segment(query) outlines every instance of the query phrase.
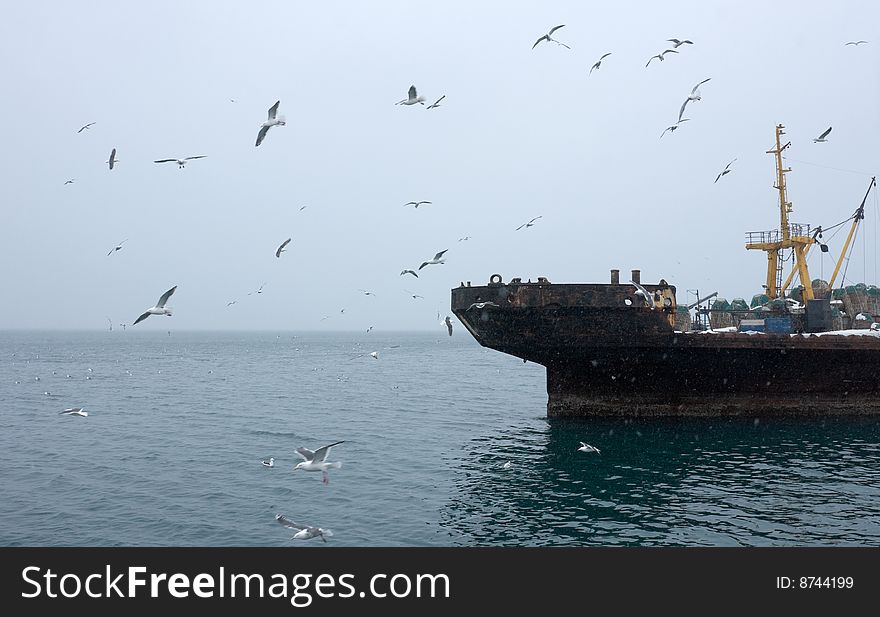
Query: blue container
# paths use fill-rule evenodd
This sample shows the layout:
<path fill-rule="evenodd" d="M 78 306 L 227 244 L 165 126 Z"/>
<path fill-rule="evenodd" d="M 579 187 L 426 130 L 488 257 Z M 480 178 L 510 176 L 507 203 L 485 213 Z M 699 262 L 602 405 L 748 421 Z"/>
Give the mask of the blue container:
<path fill-rule="evenodd" d="M 765 318 L 765 332 L 769 333 L 784 334 L 790 334 L 792 331 L 792 320 L 790 316 L 784 317 L 769 317 Z"/>

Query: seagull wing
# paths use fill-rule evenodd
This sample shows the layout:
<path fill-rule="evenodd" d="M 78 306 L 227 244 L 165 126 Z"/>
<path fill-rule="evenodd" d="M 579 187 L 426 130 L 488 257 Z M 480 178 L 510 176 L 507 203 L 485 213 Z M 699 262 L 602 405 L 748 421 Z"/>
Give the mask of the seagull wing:
<path fill-rule="evenodd" d="M 691 92 L 692 95 L 696 93 L 700 85 L 701 85 L 709 81 L 712 78 L 708 78 L 704 80 L 695 85 Z"/>
<path fill-rule="evenodd" d="M 661 133 L 660 138 L 662 138 L 665 133 L 669 131 L 670 131 L 670 127 L 668 127 Z"/>
<path fill-rule="evenodd" d="M 544 40 L 548 40 L 549 42 L 549 37 L 548 35 L 544 35 L 538 39 L 534 44 L 532 48 L 533 50 L 537 45 L 537 44 Z"/>
<path fill-rule="evenodd" d="M 255 147 L 257 147 L 261 144 L 267 133 L 270 127 L 268 126 L 262 126 L 259 132 L 256 140 Z"/>
<path fill-rule="evenodd" d="M 160 298 L 157 304 L 157 308 L 163 308 L 167 301 L 174 292 L 177 286 L 174 286 L 163 294 Z"/>
<path fill-rule="evenodd" d="M 667 39 L 668 42 L 672 42 L 678 45 L 682 43 L 680 40 L 673 38 L 671 39 Z M 584 443 L 582 442 L 581 442 L 582 444 Z"/>
<path fill-rule="evenodd" d="M 604 54 L 600 57 L 599 61 L 603 60 L 606 57 L 611 55 L 611 52 L 609 52 Z"/>
<path fill-rule="evenodd" d="M 682 116 L 687 105 L 690 101 L 692 99 L 688 98 L 687 98 L 682 105 L 680 109 L 679 117 L 679 121 L 681 121 Z"/>
<path fill-rule="evenodd" d="M 523 224 L 521 225 L 515 229 L 516 230 L 514 231 L 519 230 L 526 226 L 526 224 Z"/>
<path fill-rule="evenodd" d="M 295 450 L 296 453 L 306 461 L 310 461 L 314 459 L 315 455 L 315 452 L 304 447 L 300 447 Z"/>
<path fill-rule="evenodd" d="M 564 24 L 560 25 L 559 25 L 552 28 L 551 29 L 548 34 L 550 36 L 557 30 L 565 26 L 564 25 Z"/>
<path fill-rule="evenodd" d="M 722 175 L 724 175 L 724 172 L 722 172 L 718 174 L 714 182 L 715 184 L 719 180 Z"/>
<path fill-rule="evenodd" d="M 143 314 L 139 316 L 133 324 L 134 325 L 136 325 L 150 316 L 150 312 L 144 312 Z"/>
<path fill-rule="evenodd" d="M 413 85 L 412 84 L 408 91 L 408 100 L 413 100 L 417 99 L 417 91 L 415 86 Z"/>
<path fill-rule="evenodd" d="M 116 148 L 113 148 L 108 162 L 109 164 L 109 168 L 112 170 L 115 162 L 116 151 Z"/>
<path fill-rule="evenodd" d="M 339 444 L 344 443 L 344 441 L 340 441 L 329 445 L 321 447 L 314 452 L 313 462 L 323 462 L 329 454 L 330 449 L 334 446 Z"/>
<path fill-rule="evenodd" d="M 653 59 L 658 58 L 660 58 L 659 54 L 654 56 L 651 56 L 645 66 L 647 67 Z"/>
<path fill-rule="evenodd" d="M 172 158 L 170 159 L 168 159 L 154 160 L 154 163 L 158 163 L 173 162 L 177 160 Z"/>
<path fill-rule="evenodd" d="M 533 222 L 539 219 L 542 218 L 542 215 L 538 215 L 540 216 L 535 217 L 528 222 L 531 223 L 535 223 Z"/>
<path fill-rule="evenodd" d="M 435 254 L 434 259 L 434 260 L 438 260 L 442 257 L 444 253 L 448 251 L 448 249 L 443 250 Z"/>
<path fill-rule="evenodd" d="M 281 514 L 277 514 L 275 518 L 278 523 L 287 528 L 298 530 L 308 529 L 308 526 L 297 523 Z"/>
<path fill-rule="evenodd" d="M 193 156 L 187 157 L 183 160 L 192 160 L 197 159 L 204 158 L 208 155 L 201 155 L 197 156 Z"/>
<path fill-rule="evenodd" d="M 448 330 L 449 336 L 452 336 L 453 330 L 453 325 L 449 316 L 446 316 L 445 321 L 446 326 Z"/>
<path fill-rule="evenodd" d="M 276 117 L 278 108 L 280 104 L 280 100 L 279 99 L 268 111 L 268 120 L 274 120 Z"/>
<path fill-rule="evenodd" d="M 423 269 L 425 266 L 429 265 L 429 262 L 423 262 L 418 269 L 419 270 Z"/>
<path fill-rule="evenodd" d="M 827 130 L 822 133 L 819 137 L 819 139 L 823 139 L 831 132 L 832 128 L 833 127 L 829 127 Z"/>

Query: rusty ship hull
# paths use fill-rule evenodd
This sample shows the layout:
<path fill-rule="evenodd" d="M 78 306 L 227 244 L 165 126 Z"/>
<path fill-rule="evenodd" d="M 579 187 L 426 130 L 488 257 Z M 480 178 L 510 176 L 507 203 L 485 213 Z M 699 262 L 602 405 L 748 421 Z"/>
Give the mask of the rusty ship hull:
<path fill-rule="evenodd" d="M 487 286 L 464 285 L 452 290 L 452 310 L 479 344 L 547 367 L 548 416 L 696 416 L 791 414 L 880 414 L 880 332 L 856 337 L 826 332 L 819 334 L 751 334 L 740 332 L 677 332 L 673 322 L 675 287 L 666 285 L 645 285 L 659 300 L 661 291 L 673 301 L 651 308 L 636 294 L 634 285 L 608 284 L 552 284 L 547 281 L 502 283 L 497 274 Z"/>

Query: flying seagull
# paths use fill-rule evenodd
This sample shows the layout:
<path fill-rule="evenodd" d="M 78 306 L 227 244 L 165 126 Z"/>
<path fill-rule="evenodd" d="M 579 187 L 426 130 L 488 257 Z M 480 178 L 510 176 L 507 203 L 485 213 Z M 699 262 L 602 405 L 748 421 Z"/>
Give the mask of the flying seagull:
<path fill-rule="evenodd" d="M 196 159 L 205 158 L 207 155 L 200 155 L 198 156 L 193 156 L 187 157 L 183 159 L 172 158 L 166 159 L 154 160 L 154 163 L 176 162 L 181 170 L 184 168 L 187 161 Z"/>
<path fill-rule="evenodd" d="M 423 268 L 428 265 L 445 264 L 445 258 L 443 258 L 444 253 L 448 251 L 448 249 L 444 249 L 443 251 L 436 253 L 433 259 L 423 262 L 418 269 L 419 271 Z"/>
<path fill-rule="evenodd" d="M 152 315 L 162 315 L 171 316 L 172 312 L 170 308 L 166 308 L 165 304 L 176 289 L 176 285 L 163 294 L 155 306 L 146 310 L 143 314 L 139 316 L 133 325 L 135 325 Z"/>
<path fill-rule="evenodd" d="M 600 453 L 599 449 L 595 447 L 584 442 L 580 442 L 581 446 L 577 450 L 581 452 L 590 453 Z"/>
<path fill-rule="evenodd" d="M 310 539 L 316 537 L 320 537 L 326 543 L 326 537 L 333 537 L 333 532 L 329 529 L 325 529 L 318 527 L 310 526 L 297 523 L 281 514 L 276 514 L 274 519 L 287 528 L 297 530 L 297 533 L 292 536 L 291 539 Z"/>
<path fill-rule="evenodd" d="M 226 306 L 228 307 L 237 303 L 237 300 L 233 300 L 233 301 L 228 302 Z"/>
<path fill-rule="evenodd" d="M 404 289 L 403 291 L 408 294 L 414 299 L 424 299 L 424 296 L 416 294 L 413 292 L 409 290 Z"/>
<path fill-rule="evenodd" d="M 484 302 L 476 302 L 471 304 L 466 310 L 468 311 L 474 308 L 481 309 L 487 307 L 500 308 L 499 304 L 489 301 Z"/>
<path fill-rule="evenodd" d="M 424 105 L 425 97 L 417 95 L 417 91 L 415 86 L 411 85 L 408 91 L 408 98 L 402 100 L 394 104 L 397 105 L 412 105 L 417 103 Z"/>
<path fill-rule="evenodd" d="M 77 132 L 77 134 L 80 133 L 85 130 L 89 129 L 93 125 L 97 123 L 95 122 L 91 122 L 81 127 Z"/>
<path fill-rule="evenodd" d="M 663 62 L 665 53 L 680 53 L 673 49 L 667 49 L 660 53 L 649 58 L 649 59 L 645 66 L 647 67 L 654 58 L 656 58 Z"/>
<path fill-rule="evenodd" d="M 261 463 L 263 466 L 271 468 L 274 467 L 274 463 L 275 459 L 274 457 L 271 457 L 267 460 L 263 460 Z"/>
<path fill-rule="evenodd" d="M 120 250 L 123 248 L 122 246 L 127 239 L 125 239 L 117 244 L 113 249 L 107 253 L 107 256 L 109 256 L 115 252 Z"/>
<path fill-rule="evenodd" d="M 281 253 L 284 252 L 286 245 L 291 242 L 292 238 L 288 238 L 278 247 L 275 253 L 276 258 L 280 258 Z"/>
<path fill-rule="evenodd" d="M 599 58 L 597 62 L 593 64 L 591 68 L 589 73 L 591 74 L 592 73 L 594 69 L 598 69 L 600 66 L 603 59 L 612 54 L 609 52 L 604 54 Z"/>
<path fill-rule="evenodd" d="M 701 95 L 699 90 L 699 86 L 709 81 L 712 78 L 708 78 L 698 83 L 692 90 L 689 96 L 684 102 L 681 107 L 679 115 L 679 121 L 681 121 L 685 109 L 687 105 L 690 101 L 697 101 L 701 100 Z"/>
<path fill-rule="evenodd" d="M 446 95 L 443 95 L 432 104 L 426 107 L 429 109 L 435 108 L 440 106 L 440 102 L 444 99 Z"/>
<path fill-rule="evenodd" d="M 459 237 L 458 242 L 470 240 L 470 236 L 466 236 L 461 238 L 460 239 Z"/>
<path fill-rule="evenodd" d="M 554 42 L 569 49 L 571 49 L 569 46 L 556 40 L 552 38 L 552 34 L 557 30 L 564 27 L 564 23 L 563 25 L 559 25 L 552 28 L 550 30 L 548 33 L 540 37 L 533 45 L 532 50 L 541 42 L 545 40 L 549 42 Z"/>
<path fill-rule="evenodd" d="M 410 269 L 406 269 L 406 270 L 401 271 L 400 275 L 409 274 L 411 274 L 417 278 L 418 278 L 419 275 L 414 271 Z"/>
<path fill-rule="evenodd" d="M 413 205 L 416 209 L 420 206 L 418 205 L 427 204 L 432 204 L 432 202 L 430 201 L 426 201 L 422 200 L 424 201 L 412 201 L 408 202 L 403 206 L 405 207 L 409 205 Z"/>
<path fill-rule="evenodd" d="M 730 165 L 738 159 L 735 158 L 726 165 L 723 171 L 719 173 L 714 182 L 715 183 L 723 176 L 730 172 Z"/>
<path fill-rule="evenodd" d="M 445 324 L 447 328 L 449 336 L 451 337 L 453 333 L 453 324 L 451 320 L 450 316 L 447 315 L 445 318 Z"/>
<path fill-rule="evenodd" d="M 666 40 L 670 42 L 671 42 L 675 43 L 674 44 L 673 48 L 675 49 L 684 44 L 693 44 L 693 42 L 689 40 L 681 40 L 673 38 L 669 39 Z"/>
<path fill-rule="evenodd" d="M 631 280 L 630 283 L 635 286 L 637 290 L 634 294 L 643 298 L 647 306 L 651 307 L 653 309 L 654 305 L 653 298 L 646 288 L 639 284 Z"/>
<path fill-rule="evenodd" d="M 857 45 L 869 43 L 867 42 L 869 41 L 862 40 L 858 40 L 860 41 L 852 41 L 845 43 L 845 46 L 852 45 L 859 46 Z"/>
<path fill-rule="evenodd" d="M 113 148 L 111 152 L 110 156 L 107 162 L 109 166 L 109 169 L 112 170 L 113 169 L 115 164 L 118 160 L 116 158 L 116 148 Z"/>
<path fill-rule="evenodd" d="M 287 124 L 284 116 L 278 116 L 277 113 L 280 103 L 279 99 L 268 111 L 268 117 L 266 121 L 261 124 L 261 127 L 256 140 L 255 146 L 259 146 L 264 139 L 269 129 L 273 126 L 283 126 Z"/>
<path fill-rule="evenodd" d="M 814 138 L 812 142 L 817 143 L 827 142 L 827 137 L 830 132 L 831 132 L 832 128 L 833 127 L 829 127 L 828 129 L 821 134 L 818 138 Z"/>
<path fill-rule="evenodd" d="M 665 133 L 668 132 L 673 132 L 679 128 L 679 124 L 683 122 L 690 120 L 686 118 L 682 118 L 684 119 L 681 119 L 675 124 L 666 128 L 661 134 L 660 138 L 662 138 Z"/>
<path fill-rule="evenodd" d="M 67 415 L 71 416 L 75 415 L 83 417 L 88 417 L 88 412 L 81 408 L 76 407 L 74 408 L 68 408 L 58 413 L 61 415 Z"/>
<path fill-rule="evenodd" d="M 364 293 L 364 295 L 370 296 L 370 295 L 374 296 L 376 295 L 372 292 L 364 289 L 358 289 L 358 291 L 360 291 Z"/>
<path fill-rule="evenodd" d="M 66 181 L 65 180 L 64 185 L 65 185 L 74 183 L 75 179 L 70 179 Z"/>
<path fill-rule="evenodd" d="M 325 462 L 331 448 L 345 442 L 339 441 L 313 451 L 303 447 L 296 448 L 296 453 L 304 460 L 295 466 L 294 471 L 300 469 L 307 471 L 321 471 L 323 476 L 322 481 L 325 484 L 329 484 L 329 479 L 328 470 L 332 468 L 341 468 L 341 462 Z"/>
<path fill-rule="evenodd" d="M 532 219 L 528 222 L 521 225 L 515 229 L 515 231 L 521 229 L 525 227 L 530 227 L 534 225 L 536 220 L 537 220 L 543 217 L 539 216 Z"/>

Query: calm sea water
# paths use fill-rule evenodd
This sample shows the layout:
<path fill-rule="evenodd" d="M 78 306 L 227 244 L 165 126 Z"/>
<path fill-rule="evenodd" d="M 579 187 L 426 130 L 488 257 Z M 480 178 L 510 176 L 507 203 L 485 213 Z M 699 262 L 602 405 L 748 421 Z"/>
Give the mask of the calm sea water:
<path fill-rule="evenodd" d="M 871 418 L 551 421 L 546 418 L 544 368 L 483 348 L 459 330 L 453 338 L 423 333 L 196 333 L 114 332 L 0 332 L 0 393 L 6 404 L 0 418 L 0 545 L 284 546 L 292 535 L 273 520 L 276 513 L 334 530 L 331 545 L 363 546 L 610 545 L 760 546 L 823 545 L 879 545 L 880 537 L 880 423 Z M 318 473 L 292 472 L 298 445 L 314 448 L 339 440 L 329 459 L 344 462 L 325 487 Z M 60 409 L 80 405 L 91 413 L 88 418 L 59 416 Z M 576 452 L 581 439 L 600 448 L 601 455 Z M 274 455 L 276 468 L 264 468 L 259 461 Z"/>

